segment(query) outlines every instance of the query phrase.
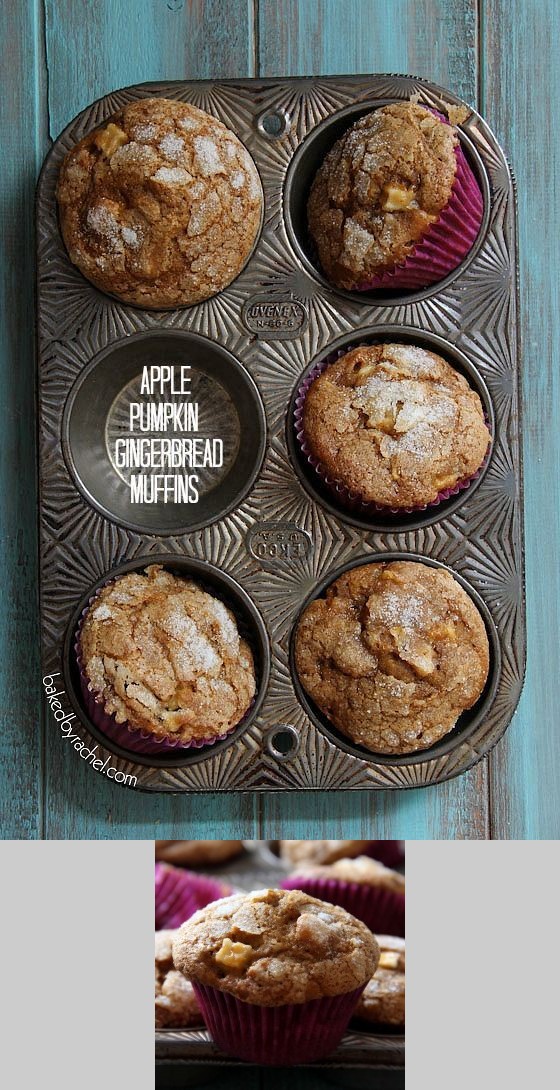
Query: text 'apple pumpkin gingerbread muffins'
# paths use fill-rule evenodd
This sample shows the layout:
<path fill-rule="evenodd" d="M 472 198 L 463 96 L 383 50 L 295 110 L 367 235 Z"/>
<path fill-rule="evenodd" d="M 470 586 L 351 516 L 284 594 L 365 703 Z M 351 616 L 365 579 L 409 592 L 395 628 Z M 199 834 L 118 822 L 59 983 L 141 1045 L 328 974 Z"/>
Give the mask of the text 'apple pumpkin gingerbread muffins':
<path fill-rule="evenodd" d="M 372 752 L 392 754 L 410 753 L 428 748 L 452 730 L 462 712 L 472 707 L 482 694 L 489 671 L 489 642 L 484 622 L 474 602 L 448 571 L 414 561 L 363 564 L 344 573 L 327 588 L 324 596 L 311 602 L 300 617 L 295 636 L 295 665 L 301 685 L 323 714 L 341 733 Z"/>
<path fill-rule="evenodd" d="M 256 687 L 253 656 L 247 641 L 240 636 L 235 617 L 225 604 L 192 580 L 183 578 L 152 564 L 142 573 L 130 573 L 106 583 L 91 600 L 81 619 L 75 642 L 82 693 L 89 714 L 99 728 L 122 746 L 141 752 L 158 752 L 167 748 L 211 745 L 233 731 L 251 707 Z"/>
<path fill-rule="evenodd" d="M 240 272 L 251 253 L 260 229 L 263 206 L 262 189 L 258 172 L 250 154 L 235 134 L 217 119 L 188 104 L 163 98 L 151 98 L 129 103 L 98 128 L 88 134 L 64 157 L 57 188 L 61 231 L 70 259 L 95 286 L 127 303 L 152 308 L 168 308 L 195 304 L 224 289 Z"/>
<path fill-rule="evenodd" d="M 314 1061 L 328 1054 L 340 1041 L 360 994 L 377 967 L 379 952 L 377 942 L 365 925 L 343 910 L 294 890 L 265 889 L 250 893 L 235 895 L 207 906 L 182 926 L 173 944 L 173 963 L 191 982 L 212 1037 L 225 1052 L 256 1064 L 297 1064 Z"/>
<path fill-rule="evenodd" d="M 483 217 L 483 201 L 480 187 L 460 145 L 455 129 L 442 114 L 410 101 L 386 105 L 363 116 L 343 134 L 324 159 L 312 183 L 308 203 L 308 225 L 323 272 L 333 285 L 348 290 L 421 288 L 442 279 L 462 262 L 478 235 Z"/>

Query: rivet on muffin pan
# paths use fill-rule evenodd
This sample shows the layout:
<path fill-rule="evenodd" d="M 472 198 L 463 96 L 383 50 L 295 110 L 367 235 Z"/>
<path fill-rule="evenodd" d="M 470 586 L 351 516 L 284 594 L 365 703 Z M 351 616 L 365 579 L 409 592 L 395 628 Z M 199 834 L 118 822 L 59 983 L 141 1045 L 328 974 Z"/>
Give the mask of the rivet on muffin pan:
<path fill-rule="evenodd" d="M 270 671 L 270 646 L 268 634 L 260 613 L 247 593 L 231 576 L 205 561 L 192 557 L 163 554 L 149 554 L 123 564 L 101 578 L 91 587 L 74 611 L 66 632 L 63 653 L 63 668 L 66 689 L 74 709 L 95 739 L 111 752 L 141 764 L 155 767 L 170 768 L 197 763 L 220 752 L 231 745 L 246 731 L 257 715 L 265 697 Z M 142 572 L 149 564 L 159 564 L 176 575 L 193 580 L 229 607 L 235 616 L 240 634 L 250 645 L 253 655 L 256 678 L 256 693 L 250 708 L 238 726 L 223 740 L 199 749 L 170 749 L 160 754 L 136 752 L 125 748 L 102 732 L 85 710 L 81 688 L 80 673 L 75 652 L 75 636 L 83 612 L 98 589 L 112 579 L 133 572 Z"/>
<path fill-rule="evenodd" d="M 252 377 L 228 350 L 216 342 L 187 331 L 161 330 L 127 337 L 100 352 L 79 375 L 71 390 L 65 407 L 62 434 L 63 450 L 69 468 L 82 494 L 106 517 L 132 530 L 161 534 L 183 533 L 208 526 L 239 505 L 252 486 L 260 470 L 266 446 L 266 417 L 259 391 Z M 129 434 L 128 410 L 131 403 L 154 401 L 154 395 L 140 395 L 141 374 L 145 366 L 172 363 L 178 371 L 181 364 L 190 367 L 190 403 L 199 403 L 197 439 L 222 439 L 224 455 L 220 469 L 193 470 L 197 477 L 198 502 L 131 502 L 130 471 L 120 470 L 114 459 L 115 439 Z M 165 393 L 162 400 L 179 403 L 182 399 Z M 162 474 L 175 474 L 172 469 L 162 469 Z M 180 438 L 182 432 L 172 432 L 172 438 Z"/>
<path fill-rule="evenodd" d="M 495 696 L 501 671 L 501 651 L 497 632 L 489 610 L 481 597 L 460 574 L 448 566 L 429 557 L 403 552 L 386 552 L 361 555 L 332 572 L 317 584 L 302 606 L 293 626 L 290 641 L 289 660 L 293 684 L 299 701 L 316 726 L 340 747 L 349 753 L 367 760 L 374 759 L 381 764 L 412 764 L 437 758 L 460 747 L 462 743 L 468 746 L 470 737 L 483 720 Z M 489 668 L 483 691 L 472 707 L 460 715 L 454 727 L 428 748 L 399 753 L 386 753 L 374 751 L 356 743 L 348 736 L 340 731 L 306 691 L 298 675 L 296 664 L 296 639 L 299 623 L 308 606 L 314 601 L 323 597 L 325 592 L 340 576 L 356 568 L 373 564 L 387 564 L 396 561 L 415 562 L 448 572 L 470 598 L 480 615 L 486 629 L 489 653 Z"/>
<path fill-rule="evenodd" d="M 323 507 L 342 521 L 362 529 L 385 531 L 413 530 L 436 523 L 451 515 L 466 503 L 483 480 L 490 463 L 495 426 L 492 400 L 485 381 L 477 368 L 463 352 L 440 336 L 408 326 L 375 325 L 366 327 L 337 338 L 312 360 L 297 382 L 292 394 L 286 418 L 286 438 L 292 464 L 307 492 Z M 489 450 L 479 471 L 465 488 L 423 509 L 397 511 L 374 509 L 373 505 L 345 502 L 345 496 L 337 500 L 336 488 L 330 488 L 312 466 L 303 451 L 297 436 L 295 425 L 299 415 L 300 392 L 305 385 L 305 380 L 319 367 L 323 360 L 333 358 L 340 352 L 348 352 L 360 344 L 397 343 L 411 344 L 439 354 L 454 368 L 464 375 L 481 400 L 489 432 Z"/>
<path fill-rule="evenodd" d="M 300 144 L 289 166 L 284 187 L 284 206 L 287 234 L 294 251 L 308 273 L 329 291 L 363 305 L 408 303 L 423 299 L 443 290 L 462 274 L 475 257 L 484 240 L 488 226 L 490 213 L 490 188 L 488 178 L 480 156 L 466 133 L 457 129 L 461 147 L 479 185 L 483 201 L 483 216 L 478 236 L 471 249 L 457 267 L 440 280 L 420 289 L 414 289 L 350 291 L 334 286 L 324 275 L 319 265 L 314 244 L 310 236 L 307 223 L 307 202 L 311 186 L 319 165 L 340 137 L 360 118 L 394 101 L 386 99 L 353 104 L 333 114 L 313 129 Z"/>
<path fill-rule="evenodd" d="M 291 124 L 291 119 L 289 113 L 281 108 L 271 111 L 267 111 L 259 116 L 257 120 L 257 127 L 261 135 L 273 140 L 279 140 L 283 138 L 290 132 Z"/>

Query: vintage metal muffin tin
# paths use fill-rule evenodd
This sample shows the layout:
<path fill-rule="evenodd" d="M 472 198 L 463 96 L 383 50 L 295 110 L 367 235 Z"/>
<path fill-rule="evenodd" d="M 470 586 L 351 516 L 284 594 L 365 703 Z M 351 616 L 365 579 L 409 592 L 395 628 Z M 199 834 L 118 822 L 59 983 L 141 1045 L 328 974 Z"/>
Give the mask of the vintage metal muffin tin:
<path fill-rule="evenodd" d="M 366 1068 L 380 1074 L 384 1071 L 395 1074 L 404 1072 L 405 1054 L 405 1036 L 400 1030 L 388 1028 L 381 1033 L 351 1025 L 335 1052 L 319 1062 L 308 1066 L 330 1069 L 342 1068 L 353 1069 Z M 197 866 L 195 870 L 228 881 L 234 888 L 247 891 L 257 888 L 276 887 L 293 868 L 278 858 L 276 842 L 268 841 L 246 842 L 246 851 L 240 856 L 217 867 L 207 868 Z M 185 1065 L 185 1074 L 194 1065 L 201 1065 L 205 1068 L 232 1062 L 241 1067 L 248 1066 L 242 1061 L 237 1061 L 225 1056 L 213 1043 L 206 1029 L 155 1029 L 156 1067 L 165 1063 Z"/>
<path fill-rule="evenodd" d="M 460 135 L 484 194 L 485 214 L 480 236 L 462 265 L 442 282 L 420 292 L 354 294 L 333 289 L 315 268 L 304 227 L 305 197 L 313 169 L 343 129 L 368 109 L 415 94 L 426 105 L 461 105 L 454 95 L 428 82 L 400 75 L 141 85 L 106 96 L 81 113 L 56 140 L 41 173 L 37 199 L 40 453 L 41 605 L 44 672 L 64 671 L 66 695 L 81 719 L 83 740 L 95 738 L 100 757 L 115 753 L 114 767 L 136 777 L 136 788 L 161 791 L 405 788 L 441 782 L 468 769 L 495 745 L 509 724 L 521 691 L 525 658 L 515 210 L 513 183 L 507 161 L 485 121 L 470 111 Z M 128 101 L 154 94 L 189 101 L 230 125 L 251 152 L 262 178 L 266 207 L 261 235 L 243 271 L 227 289 L 201 304 L 172 311 L 149 311 L 122 304 L 94 289 L 68 261 L 58 228 L 54 186 L 62 157 L 77 140 Z M 449 567 L 478 604 L 487 625 L 492 655 L 490 678 L 480 701 L 445 739 L 427 751 L 402 758 L 372 755 L 343 738 L 306 699 L 294 677 L 291 636 L 303 604 L 346 568 L 363 560 L 413 556 Z M 119 571 L 143 566 L 156 558 L 187 573 L 192 559 L 204 582 L 215 586 L 221 571 L 228 581 L 227 599 L 246 616 L 247 596 L 263 620 L 253 631 L 259 654 L 259 696 L 242 728 L 214 748 L 178 751 L 158 758 L 131 754 L 105 741 L 83 711 L 72 658 L 73 628 L 94 587 Z M 482 396 L 493 437 L 491 454 L 480 478 L 466 491 L 420 513 L 368 523 L 337 507 L 299 456 L 293 441 L 291 406 L 303 373 L 335 347 L 388 336 L 434 347 L 466 374 Z M 206 391 L 200 429 L 223 429 L 226 452 L 221 478 L 205 484 L 199 505 L 129 506 L 125 481 L 108 456 L 108 437 L 121 427 L 142 360 L 162 361 L 172 351 L 174 364 L 189 358 L 199 390 Z"/>

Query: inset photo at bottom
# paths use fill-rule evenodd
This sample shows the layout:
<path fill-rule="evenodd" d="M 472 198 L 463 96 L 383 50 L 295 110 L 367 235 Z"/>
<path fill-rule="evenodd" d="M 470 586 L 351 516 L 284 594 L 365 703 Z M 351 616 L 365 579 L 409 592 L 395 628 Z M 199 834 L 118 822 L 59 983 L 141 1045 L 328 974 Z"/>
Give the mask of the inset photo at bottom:
<path fill-rule="evenodd" d="M 400 841 L 334 840 L 234 841 L 184 841 L 155 841 L 155 1044 L 156 1088 L 201 1086 L 211 1082 L 235 1087 L 246 1068 L 244 1085 L 251 1086 L 249 1068 L 259 1072 L 258 1086 L 279 1086 L 274 1068 L 309 1069 L 308 1086 L 338 1085 L 404 1089 L 405 1051 L 405 912 L 404 843 Z"/>

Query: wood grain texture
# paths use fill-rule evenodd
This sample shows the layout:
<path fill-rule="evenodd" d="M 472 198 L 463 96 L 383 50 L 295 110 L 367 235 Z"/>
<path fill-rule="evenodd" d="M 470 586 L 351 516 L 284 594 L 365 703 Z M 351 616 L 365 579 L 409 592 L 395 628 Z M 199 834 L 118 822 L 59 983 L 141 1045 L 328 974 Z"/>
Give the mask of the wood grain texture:
<path fill-rule="evenodd" d="M 555 277 L 560 258 L 551 172 L 558 174 L 558 150 L 549 139 L 535 155 L 535 141 L 542 127 L 544 105 L 554 119 L 559 89 L 549 78 L 560 24 L 556 0 L 485 0 L 477 5 L 475 0 L 339 0 L 136 0 L 134 5 L 108 0 L 84 4 L 70 0 L 37 0 L 37 6 L 4 6 L 8 91 L 4 101 L 9 130 L 3 144 L 3 199 L 11 255 L 4 270 L 3 289 L 9 299 L 3 331 L 3 389 L 7 406 L 2 467 L 3 618 L 17 618 L 17 639 L 12 623 L 2 637 L 2 758 L 10 783 L 3 793 L 3 835 L 95 838 L 171 836 L 378 836 L 415 838 L 556 837 L 560 831 L 560 794 L 555 773 L 560 757 L 556 707 L 558 668 L 558 590 L 554 548 L 559 527 L 554 495 L 558 471 L 558 333 Z M 478 106 L 496 130 L 515 165 L 519 184 L 522 314 L 525 355 L 525 453 L 528 566 L 529 674 L 516 721 L 493 755 L 462 778 L 426 791 L 392 794 L 154 797 L 119 788 L 62 754 L 60 741 L 50 729 L 47 762 L 42 764 L 36 630 L 35 497 L 32 488 L 17 489 L 16 482 L 33 480 L 33 351 L 29 317 L 32 305 L 32 183 L 48 141 L 87 103 L 119 86 L 151 79 L 358 72 L 406 71 L 432 78 Z"/>
<path fill-rule="evenodd" d="M 279 3 L 265 3 L 259 6 L 259 74 L 268 76 L 284 71 L 291 76 L 315 73 L 386 71 L 408 72 L 426 77 L 451 89 L 476 105 L 477 95 L 476 4 L 468 1 L 451 4 L 445 0 L 424 0 L 420 3 L 397 2 L 389 5 L 380 0 L 343 5 L 344 17 L 336 0 L 283 0 Z M 435 788 L 395 795 L 383 793 L 342 796 L 297 801 L 297 809 L 284 797 L 267 796 L 263 800 L 264 828 L 273 830 L 265 835 L 276 836 L 294 814 L 296 826 L 300 819 L 316 820 L 318 830 L 336 828 L 371 829 L 374 837 L 443 838 L 486 838 L 489 828 L 487 762 L 483 761 L 465 776 Z"/>
<path fill-rule="evenodd" d="M 33 216 L 35 179 L 46 148 L 45 135 L 44 67 L 41 54 L 41 26 L 35 4 L 23 6 L 3 5 L 0 17 L 5 66 L 9 65 L 10 79 L 3 96 L 2 125 L 2 236 L 6 250 L 1 272 L 2 313 L 1 324 L 2 456 L 0 462 L 0 550 L 2 570 L 0 610 L 0 778 L 0 828 L 5 839 L 34 838 L 42 834 L 42 740 L 39 656 L 37 642 L 37 571 L 34 402 L 35 398 L 33 324 Z"/>
<path fill-rule="evenodd" d="M 482 9 L 485 31 L 482 41 L 481 89 L 483 109 L 515 168 L 518 192 L 523 381 L 528 647 L 528 667 L 524 691 L 515 719 L 491 760 L 491 827 L 494 838 L 557 839 L 560 835 L 560 733 L 558 729 L 558 680 L 560 676 L 560 588 L 558 554 L 560 536 L 559 477 L 560 463 L 559 416 L 560 408 L 560 336 L 558 320 L 558 271 L 560 267 L 560 235 L 554 197 L 560 184 L 560 148 L 556 130 L 560 93 L 556 77 L 560 31 L 560 5 L 554 0 L 509 3 L 505 0 L 485 0 Z"/>

